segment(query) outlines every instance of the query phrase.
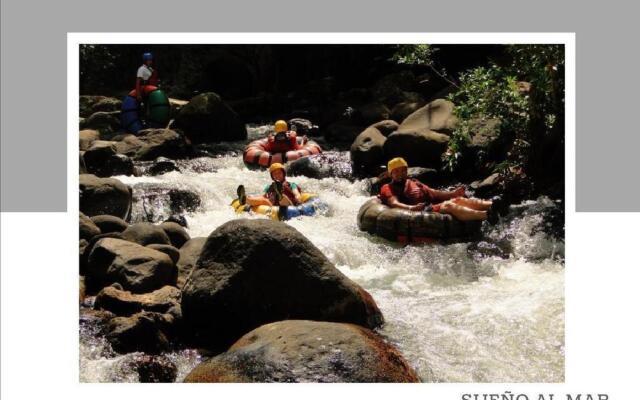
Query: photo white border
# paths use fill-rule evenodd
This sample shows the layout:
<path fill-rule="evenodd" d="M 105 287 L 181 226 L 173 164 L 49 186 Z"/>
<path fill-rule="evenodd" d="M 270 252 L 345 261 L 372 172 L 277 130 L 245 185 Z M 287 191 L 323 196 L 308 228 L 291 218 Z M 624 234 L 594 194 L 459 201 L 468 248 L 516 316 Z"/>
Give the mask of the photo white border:
<path fill-rule="evenodd" d="M 565 393 L 609 393 L 611 399 L 628 399 L 624 393 L 638 397 L 631 384 L 637 377 L 638 339 L 637 286 L 640 276 L 635 254 L 637 234 L 633 228 L 640 223 L 640 214 L 618 213 L 575 213 L 575 103 L 575 35 L 571 33 L 69 33 L 67 38 L 68 204 L 68 213 L 2 213 L 2 398 L 46 398 L 51 397 L 106 399 L 139 396 L 174 399 L 176 395 L 255 396 L 271 398 L 307 397 L 322 398 L 328 395 L 355 395 L 384 399 L 400 395 L 438 400 L 459 399 L 465 393 L 527 394 L 529 398 L 538 393 L 556 393 L 556 399 L 566 399 Z M 241 43 L 392 44 L 399 43 L 468 44 L 497 43 L 564 43 L 566 52 L 566 180 L 566 234 L 565 309 L 566 321 L 565 384 L 381 384 L 329 385 L 307 384 L 146 385 L 142 384 L 79 384 L 77 281 L 68 278 L 77 272 L 78 159 L 76 155 L 78 139 L 79 43 L 199 43 L 206 44 Z M 34 230 L 47 240 L 33 243 Z"/>

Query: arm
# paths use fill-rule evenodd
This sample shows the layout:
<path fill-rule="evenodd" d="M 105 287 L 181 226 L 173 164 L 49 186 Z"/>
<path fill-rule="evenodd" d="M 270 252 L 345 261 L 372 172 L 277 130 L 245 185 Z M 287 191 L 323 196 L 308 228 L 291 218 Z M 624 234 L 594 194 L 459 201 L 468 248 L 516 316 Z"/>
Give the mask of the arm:
<path fill-rule="evenodd" d="M 408 205 L 400 202 L 395 196 L 391 196 L 387 201 L 387 203 L 390 207 L 404 209 L 410 211 L 420 211 L 424 209 L 425 207 L 425 203 L 421 203 L 411 206 L 413 205 Z"/>
<path fill-rule="evenodd" d="M 421 188 L 429 195 L 431 200 L 436 202 L 440 202 L 452 199 L 458 197 L 465 197 L 465 191 L 464 187 L 460 186 L 456 190 L 452 191 L 444 191 L 433 189 L 424 184 L 420 183 Z"/>

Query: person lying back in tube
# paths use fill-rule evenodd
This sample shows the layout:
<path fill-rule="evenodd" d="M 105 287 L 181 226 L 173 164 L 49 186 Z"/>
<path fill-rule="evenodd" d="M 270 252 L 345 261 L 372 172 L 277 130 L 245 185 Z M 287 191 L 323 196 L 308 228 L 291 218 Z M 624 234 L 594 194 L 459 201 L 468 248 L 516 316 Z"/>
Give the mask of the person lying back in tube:
<path fill-rule="evenodd" d="M 292 130 L 290 131 L 287 124 L 284 120 L 277 120 L 274 126 L 275 133 L 269 135 L 266 150 L 272 153 L 285 153 L 292 150 L 300 150 L 308 140 L 305 135 L 302 138 L 302 144 L 298 144 L 296 132 Z"/>
<path fill-rule="evenodd" d="M 262 195 L 254 196 L 246 196 L 245 189 L 243 185 L 238 186 L 237 191 L 238 199 L 241 205 L 247 204 L 251 206 L 257 206 L 261 205 L 272 206 L 288 206 L 301 204 L 301 190 L 299 186 L 292 182 L 286 181 L 286 172 L 283 164 L 279 163 L 274 163 L 269 168 L 269 172 L 273 182 L 265 187 Z"/>
<path fill-rule="evenodd" d="M 398 157 L 388 161 L 388 172 L 391 178 L 391 182 L 381 187 L 379 197 L 383 203 L 390 207 L 403 209 L 411 211 L 422 211 L 449 214 L 462 221 L 477 220 L 488 220 L 495 221 L 498 215 L 494 212 L 493 201 L 466 197 L 465 188 L 461 186 L 452 191 L 435 190 L 415 179 L 408 178 L 408 164 L 403 158 Z"/>

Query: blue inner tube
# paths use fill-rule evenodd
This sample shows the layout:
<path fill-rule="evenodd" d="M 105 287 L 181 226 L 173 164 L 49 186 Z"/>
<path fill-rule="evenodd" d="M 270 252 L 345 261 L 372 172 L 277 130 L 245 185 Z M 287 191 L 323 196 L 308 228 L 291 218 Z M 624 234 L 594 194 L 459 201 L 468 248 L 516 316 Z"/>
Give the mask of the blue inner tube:
<path fill-rule="evenodd" d="M 319 198 L 316 197 L 300 205 L 296 206 L 288 206 L 286 211 L 286 219 L 290 219 L 295 218 L 301 216 L 311 216 L 315 215 L 319 211 L 325 211 L 328 209 L 328 205 Z"/>
<path fill-rule="evenodd" d="M 143 125 L 139 117 L 139 106 L 138 102 L 136 98 L 132 96 L 126 96 L 123 100 L 122 104 L 122 108 L 120 116 L 122 126 L 125 130 L 134 134 L 137 134 L 139 130 L 143 129 Z"/>

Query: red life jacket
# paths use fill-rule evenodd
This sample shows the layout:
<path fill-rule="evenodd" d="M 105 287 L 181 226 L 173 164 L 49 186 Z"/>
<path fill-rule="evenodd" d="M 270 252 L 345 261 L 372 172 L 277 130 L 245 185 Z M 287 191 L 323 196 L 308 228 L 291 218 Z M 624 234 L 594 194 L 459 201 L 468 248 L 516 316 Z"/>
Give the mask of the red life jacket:
<path fill-rule="evenodd" d="M 296 132 L 292 131 L 288 131 L 286 134 L 286 140 L 276 141 L 276 135 L 270 135 L 268 138 L 267 150 L 271 153 L 285 153 L 289 151 L 298 149 L 297 138 Z"/>
<path fill-rule="evenodd" d="M 391 196 L 395 196 L 402 204 L 415 205 L 422 202 L 432 203 L 431 195 L 427 191 L 423 189 L 424 184 L 421 183 L 414 179 L 407 179 L 403 187 L 401 188 L 396 185 L 392 182 L 384 185 L 381 190 L 380 195 L 381 200 L 386 204 Z"/>

